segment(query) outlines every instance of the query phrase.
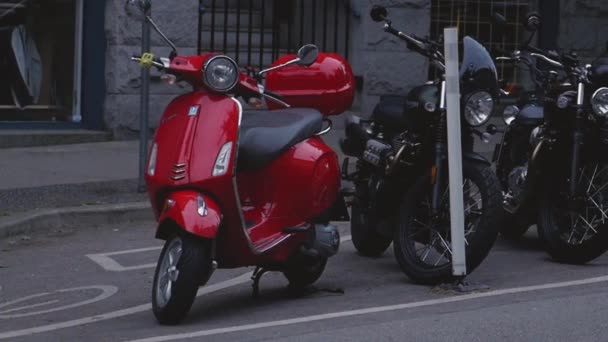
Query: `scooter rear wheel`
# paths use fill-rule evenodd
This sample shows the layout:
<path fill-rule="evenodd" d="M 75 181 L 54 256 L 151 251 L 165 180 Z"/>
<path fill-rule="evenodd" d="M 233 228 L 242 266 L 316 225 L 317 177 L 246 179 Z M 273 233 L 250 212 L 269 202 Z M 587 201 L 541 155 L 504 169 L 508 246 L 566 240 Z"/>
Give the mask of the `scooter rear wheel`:
<path fill-rule="evenodd" d="M 327 262 L 328 258 L 321 258 L 319 261 L 312 265 L 307 265 L 303 263 L 295 263 L 288 266 L 283 270 L 283 273 L 289 282 L 289 286 L 294 289 L 300 289 L 310 285 L 316 282 L 321 276 L 325 269 Z"/>
<path fill-rule="evenodd" d="M 179 323 L 185 318 L 193 303 L 199 286 L 211 270 L 211 261 L 209 254 L 208 242 L 185 234 L 181 236 L 176 236 L 166 241 L 158 261 L 154 277 L 152 296 L 153 311 L 159 323 L 165 325 L 174 325 Z"/>

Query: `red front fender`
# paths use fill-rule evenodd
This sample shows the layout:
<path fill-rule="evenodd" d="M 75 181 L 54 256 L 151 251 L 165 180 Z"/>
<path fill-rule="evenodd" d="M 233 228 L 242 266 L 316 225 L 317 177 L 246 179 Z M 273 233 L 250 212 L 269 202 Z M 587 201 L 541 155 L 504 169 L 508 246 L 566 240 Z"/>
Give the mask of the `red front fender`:
<path fill-rule="evenodd" d="M 171 194 L 166 200 L 165 205 L 160 215 L 159 220 L 160 225 L 157 231 L 157 237 L 161 238 L 166 235 L 165 230 L 169 222 L 176 224 L 182 229 L 192 234 L 204 238 L 211 239 L 216 238 L 222 217 L 219 206 L 209 197 L 194 191 L 181 191 Z"/>

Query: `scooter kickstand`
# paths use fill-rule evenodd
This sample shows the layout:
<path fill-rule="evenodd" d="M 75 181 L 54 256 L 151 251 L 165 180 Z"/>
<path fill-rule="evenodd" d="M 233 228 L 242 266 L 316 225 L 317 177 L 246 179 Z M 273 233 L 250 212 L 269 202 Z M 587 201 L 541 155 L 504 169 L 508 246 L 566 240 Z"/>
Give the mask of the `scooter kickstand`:
<path fill-rule="evenodd" d="M 251 280 L 253 281 L 252 286 L 253 290 L 252 297 L 256 299 L 259 295 L 259 283 L 261 278 L 268 270 L 265 269 L 259 266 L 257 266 L 252 275 Z"/>

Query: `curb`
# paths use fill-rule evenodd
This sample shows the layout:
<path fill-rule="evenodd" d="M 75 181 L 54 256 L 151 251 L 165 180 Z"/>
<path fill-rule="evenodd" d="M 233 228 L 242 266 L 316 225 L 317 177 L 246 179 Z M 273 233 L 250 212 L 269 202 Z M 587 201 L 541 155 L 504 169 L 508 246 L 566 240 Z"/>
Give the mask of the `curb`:
<path fill-rule="evenodd" d="M 149 202 L 136 202 L 134 203 L 110 204 L 61 208 L 41 209 L 15 215 L 4 219 L 0 219 L 0 239 L 4 239 L 10 237 L 23 234 L 40 233 L 47 233 L 63 229 L 78 229 L 89 226 L 95 226 L 117 224 L 122 224 L 135 221 L 153 220 L 154 219 Z"/>

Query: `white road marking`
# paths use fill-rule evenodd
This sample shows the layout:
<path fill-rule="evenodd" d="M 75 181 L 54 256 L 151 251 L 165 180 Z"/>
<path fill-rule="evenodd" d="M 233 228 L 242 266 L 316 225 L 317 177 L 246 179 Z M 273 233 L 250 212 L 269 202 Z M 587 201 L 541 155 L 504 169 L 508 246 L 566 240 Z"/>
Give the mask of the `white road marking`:
<path fill-rule="evenodd" d="M 199 331 L 195 332 L 168 335 L 132 340 L 129 342 L 157 342 L 177 340 L 230 333 L 248 331 L 263 328 L 269 328 L 332 319 L 407 309 L 451 303 L 510 294 L 515 294 L 543 290 L 585 285 L 608 282 L 608 276 L 597 277 L 578 280 L 506 289 L 450 297 L 393 305 L 374 307 L 330 313 L 300 317 L 289 319 L 265 322 Z"/>
<path fill-rule="evenodd" d="M 55 323 L 31 328 L 4 332 L 0 332 L 0 340 L 32 335 L 47 332 L 68 328 L 89 324 L 112 319 L 148 311 L 152 309 L 151 303 L 140 305 L 111 312 L 99 315 L 91 316 L 63 322 Z M 231 279 L 202 287 L 197 293 L 197 297 L 215 292 L 238 285 L 245 283 L 251 280 L 252 273 L 248 272 Z M 341 237 L 341 244 L 351 240 L 351 235 Z"/>
<path fill-rule="evenodd" d="M 127 250 L 105 253 L 87 254 L 86 256 L 94 262 L 99 265 L 107 271 L 119 272 L 135 270 L 155 267 L 157 265 L 154 263 L 140 265 L 126 266 L 122 265 L 112 258 L 110 256 L 129 254 L 145 252 L 158 250 L 162 249 L 162 246 L 154 246 L 156 247 L 151 247 Z"/>
<path fill-rule="evenodd" d="M 47 296 L 54 294 L 87 290 L 99 290 L 102 292 L 95 297 L 90 299 L 70 304 L 43 310 L 23 313 L 9 314 L 8 313 L 42 306 L 46 306 L 58 302 L 58 300 L 53 300 L 26 306 L 0 311 L 0 319 L 7 319 L 24 317 L 48 313 L 86 305 L 106 299 L 118 292 L 117 286 L 97 285 L 95 286 L 88 286 L 64 289 L 58 290 L 54 292 L 49 292 L 36 294 L 20 298 L 15 300 L 0 304 L 0 309 L 8 307 L 12 305 L 32 299 Z"/>
<path fill-rule="evenodd" d="M 18 307 L 3 311 L 0 312 L 1 314 L 5 314 L 11 312 L 20 311 L 33 308 L 44 306 L 46 306 L 59 302 L 59 300 L 50 300 L 52 301 L 48 301 L 35 304 Z"/>

